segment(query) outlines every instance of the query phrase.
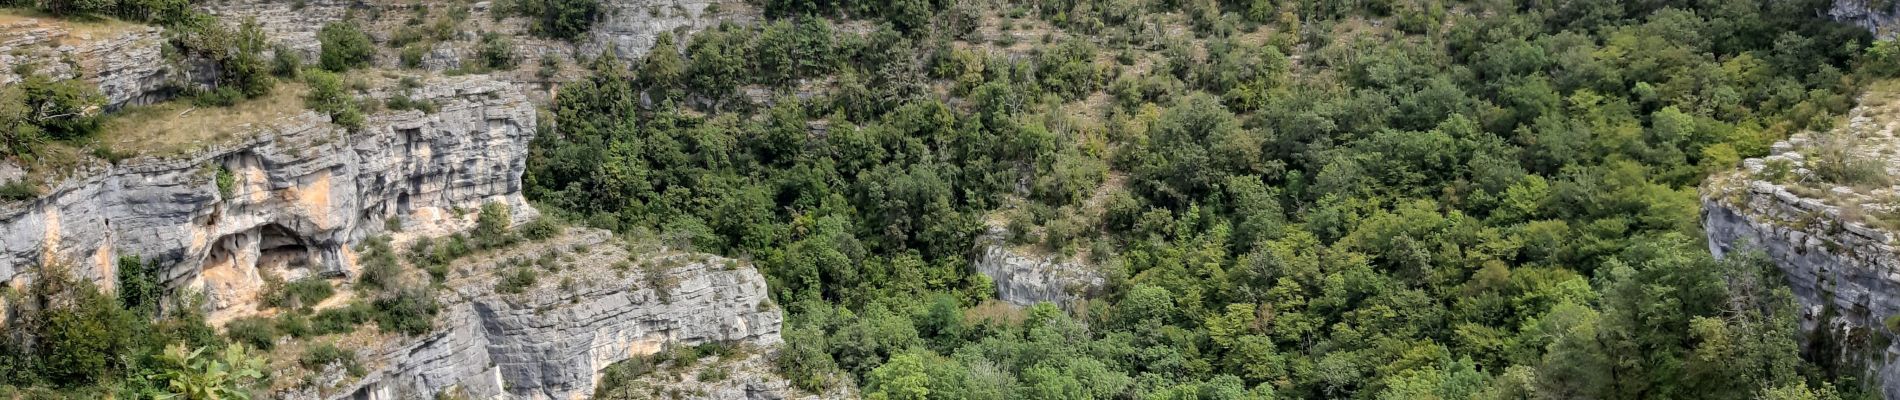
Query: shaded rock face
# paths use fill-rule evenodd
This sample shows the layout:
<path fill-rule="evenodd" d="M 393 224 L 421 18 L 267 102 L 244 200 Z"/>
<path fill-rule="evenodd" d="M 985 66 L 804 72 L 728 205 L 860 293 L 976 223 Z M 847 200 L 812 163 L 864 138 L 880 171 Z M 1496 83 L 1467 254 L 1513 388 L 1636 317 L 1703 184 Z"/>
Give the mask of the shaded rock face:
<path fill-rule="evenodd" d="M 1814 135 L 1802 134 L 1773 146 L 1774 155 L 1745 161 L 1743 172 L 1712 177 L 1702 192 L 1702 220 L 1711 253 L 1719 259 L 1746 252 L 1762 252 L 1781 269 L 1803 311 L 1799 322 L 1810 340 L 1827 340 L 1825 348 L 1839 349 L 1840 354 L 1829 355 L 1846 365 L 1865 364 L 1867 379 L 1878 384 L 1885 398 L 1900 398 L 1900 342 L 1887 321 L 1900 316 L 1900 256 L 1893 244 L 1894 233 L 1869 215 L 1892 214 L 1893 187 L 1859 188 L 1826 184 L 1805 166 L 1817 155 Z M 1854 110 L 1840 135 L 1855 140 L 1849 151 L 1864 157 L 1883 157 L 1889 170 L 1900 168 L 1900 162 L 1889 159 L 1900 143 L 1894 132 L 1900 121 L 1876 122 L 1866 105 Z"/>
<path fill-rule="evenodd" d="M 1895 2 L 1888 0 L 1834 0 L 1831 7 L 1826 12 L 1828 16 L 1837 21 L 1862 27 L 1874 33 L 1880 37 L 1894 37 L 1893 28 L 1896 20 L 1900 20 L 1900 2 Z"/>
<path fill-rule="evenodd" d="M 996 287 L 999 300 L 1022 306 L 1028 306 L 1045 302 L 1061 305 L 1087 297 L 1100 291 L 1106 285 L 1106 280 L 1093 266 L 1063 261 L 1053 255 L 1037 255 L 1011 249 L 1004 238 L 1008 235 L 1002 227 L 992 227 L 983 235 L 979 236 L 977 250 L 979 254 L 972 267 L 978 272 L 990 278 Z"/>
<path fill-rule="evenodd" d="M 18 21 L 0 24 L 0 85 L 13 85 L 25 79 L 18 72 L 27 70 L 56 80 L 81 79 L 96 84 L 107 99 L 108 108 L 147 104 L 163 100 L 173 95 L 182 77 L 173 72 L 183 70 L 174 66 L 162 56 L 165 41 L 157 27 L 129 26 L 80 32 L 60 21 L 31 18 L 24 18 Z"/>
<path fill-rule="evenodd" d="M 1894 336 L 1884 326 L 1884 319 L 1900 314 L 1900 276 L 1894 273 L 1900 266 L 1892 246 L 1869 237 L 1834 227 L 1797 228 L 1761 218 L 1767 213 L 1782 215 L 1813 213 L 1797 205 L 1781 202 L 1768 187 L 1745 195 L 1750 199 L 1740 205 L 1713 199 L 1704 199 L 1703 224 L 1713 254 L 1719 259 L 1746 251 L 1762 251 L 1780 267 L 1804 312 L 1800 321 L 1803 331 L 1825 330 L 1836 340 L 1874 335 Z M 1900 343 L 1870 350 L 1864 342 L 1844 346 L 1846 359 L 1869 363 L 1869 372 L 1879 383 L 1885 398 L 1900 398 L 1900 364 L 1889 362 L 1900 355 Z"/>
<path fill-rule="evenodd" d="M 538 284 L 518 294 L 493 294 L 493 279 L 481 278 L 449 283 L 456 288 L 436 325 L 443 329 L 407 343 L 380 350 L 385 366 L 334 398 L 369 399 L 431 398 L 442 392 L 460 393 L 472 398 L 567 399 L 591 397 L 601 370 L 618 360 L 656 353 L 666 346 L 722 342 L 766 347 L 780 343 L 780 311 L 769 302 L 765 280 L 757 271 L 731 260 L 700 254 L 662 252 L 638 262 L 663 270 L 649 273 L 637 266 L 618 271 L 611 265 L 630 265 L 628 251 L 613 242 L 605 231 L 576 229 L 563 238 L 476 263 L 457 266 L 460 273 L 506 270 L 519 258 L 550 251 L 576 258 L 559 271 L 543 272 Z M 782 390 L 787 386 L 759 385 L 761 391 Z"/>
<path fill-rule="evenodd" d="M 724 18 L 714 17 L 715 5 L 729 12 L 744 5 L 739 2 L 707 0 L 603 0 L 603 17 L 586 36 L 588 40 L 579 45 L 579 55 L 592 56 L 607 50 L 628 60 L 642 59 L 651 49 L 662 32 L 675 32 L 676 44 L 687 44 L 687 34 L 716 26 L 723 21 L 747 22 L 754 17 L 743 13 L 723 13 Z"/>
<path fill-rule="evenodd" d="M 216 310 L 253 307 L 250 295 L 260 288 L 264 271 L 289 279 L 312 275 L 347 275 L 355 269 L 349 245 L 384 228 L 386 219 L 395 217 L 416 226 L 464 223 L 452 210 L 473 210 L 488 202 L 506 202 L 523 219 L 533 212 L 520 195 L 528 144 L 535 125 L 533 106 L 505 84 L 474 76 L 426 81 L 411 97 L 435 100 L 438 112 L 405 111 L 373 115 L 359 132 L 351 132 L 329 123 L 327 116 L 308 111 L 257 126 L 253 137 L 174 159 L 136 158 L 60 182 L 38 200 L 0 207 L 0 280 L 17 284 L 34 272 L 34 266 L 58 261 L 71 265 L 75 274 L 112 285 L 118 256 L 138 256 L 170 267 L 163 278 L 171 287 L 203 289 Z"/>

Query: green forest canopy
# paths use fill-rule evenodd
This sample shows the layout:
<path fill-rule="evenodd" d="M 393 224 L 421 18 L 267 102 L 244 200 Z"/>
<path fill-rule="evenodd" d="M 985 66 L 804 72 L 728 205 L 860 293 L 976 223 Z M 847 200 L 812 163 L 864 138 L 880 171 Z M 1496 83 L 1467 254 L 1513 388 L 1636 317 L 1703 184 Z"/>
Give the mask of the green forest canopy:
<path fill-rule="evenodd" d="M 600 56 L 593 78 L 563 86 L 529 165 L 530 197 L 587 224 L 625 231 L 654 231 L 681 245 L 753 259 L 769 278 L 774 299 L 790 311 L 779 366 L 802 389 L 850 385 L 878 399 L 1107 398 L 1818 398 L 1870 396 L 1849 356 L 1867 350 L 1823 337 L 1802 349 L 1791 296 L 1770 264 L 1756 257 L 1714 262 L 1701 242 L 1696 184 L 1796 131 L 1827 128 L 1892 57 L 1869 51 L 1865 31 L 1819 19 L 1822 1 L 1571 1 L 1567 2 L 1050 0 L 1037 2 L 907 1 L 876 3 L 770 0 L 765 24 L 714 28 L 682 39 L 665 35 L 644 60 L 628 66 Z M 974 240 L 993 211 L 1009 215 L 1012 238 L 1057 254 L 1082 255 L 1112 278 L 1106 294 L 1065 311 L 1046 304 L 1019 311 L 986 303 L 994 284 L 969 269 Z M 877 21 L 880 28 L 860 35 L 831 24 L 839 16 Z M 776 97 L 753 105 L 739 88 L 765 87 Z"/>
<path fill-rule="evenodd" d="M 1696 187 L 1709 173 L 1727 170 L 1793 132 L 1827 129 L 1868 82 L 1900 74 L 1900 49 L 1859 29 L 1820 19 L 1827 1 L 1367 1 L 1049 0 L 1024 2 L 759 0 L 767 18 L 756 26 L 722 25 L 684 38 L 662 33 L 651 54 L 632 64 L 591 56 L 592 76 L 562 86 L 536 140 L 526 177 L 529 195 L 553 215 L 622 232 L 655 232 L 673 244 L 751 259 L 769 279 L 773 300 L 789 311 L 777 365 L 798 387 L 816 391 L 844 384 L 877 399 L 1119 398 L 1774 398 L 1872 397 L 1856 357 L 1884 344 L 1821 336 L 1800 340 L 1794 303 L 1773 266 L 1755 256 L 1712 261 L 1701 242 Z M 389 290 L 341 309 L 290 312 L 280 321 L 234 322 L 221 338 L 188 306 L 158 311 L 153 265 L 127 258 L 116 294 L 55 274 L 20 295 L 42 309 L 0 344 L 0 387 L 46 385 L 141 397 L 225 367 L 255 375 L 255 360 L 237 343 L 270 344 L 276 336 L 344 332 L 371 321 L 392 331 L 425 332 L 436 306 L 423 291 Z M 208 55 L 232 73 L 198 100 L 214 106 L 269 92 L 273 74 L 291 76 L 298 61 L 262 60 L 262 34 L 254 23 L 232 31 L 180 1 L 0 2 L 63 14 L 102 14 L 174 27 L 173 46 Z M 1097 265 L 1110 279 L 1106 293 L 1070 308 L 997 306 L 992 282 L 969 269 L 973 244 L 992 216 L 1006 219 L 1011 241 Z M 574 38 L 600 16 L 596 0 L 546 0 L 515 4 L 543 36 Z M 32 143 L 86 132 L 22 115 L 1 122 L 10 154 L 26 155 Z M 344 23 L 323 36 L 337 71 L 364 64 L 369 36 Z M 451 238 L 411 257 L 434 267 L 510 235 L 504 232 Z M 55 82 L 36 82 L 1 98 L 29 105 L 74 97 Z M 378 272 L 401 275 L 387 241 L 369 241 L 363 251 Z M 291 284 L 292 297 L 328 297 L 328 285 Z M 319 366 L 344 356 L 331 347 L 304 355 Z M 237 384 L 220 380 L 202 389 L 223 393 Z"/>

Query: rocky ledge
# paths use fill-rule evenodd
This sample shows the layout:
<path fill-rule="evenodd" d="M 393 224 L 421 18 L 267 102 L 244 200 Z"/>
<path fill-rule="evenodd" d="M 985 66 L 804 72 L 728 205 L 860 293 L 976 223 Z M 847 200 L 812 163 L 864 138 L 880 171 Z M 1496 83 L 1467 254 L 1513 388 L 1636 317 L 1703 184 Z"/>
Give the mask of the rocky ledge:
<path fill-rule="evenodd" d="M 76 27 L 73 22 L 35 18 L 16 18 L 10 22 L 0 15 L 0 85 L 13 85 L 23 80 L 22 72 L 42 75 L 57 80 L 82 79 L 96 84 L 105 96 L 109 108 L 147 104 L 166 99 L 176 92 L 184 78 L 173 72 L 182 71 L 163 57 L 165 41 L 158 28 L 119 22 L 103 22 L 87 23 L 100 26 Z"/>
<path fill-rule="evenodd" d="M 1886 398 L 1900 398 L 1900 346 L 1895 330 L 1900 314 L 1900 256 L 1894 248 L 1896 207 L 1894 187 L 1882 184 L 1843 185 L 1830 183 L 1817 171 L 1828 158 L 1865 160 L 1893 175 L 1900 166 L 1900 141 L 1893 136 L 1900 119 L 1884 115 L 1893 111 L 1865 105 L 1852 111 L 1847 126 L 1833 133 L 1803 134 L 1774 145 L 1772 156 L 1744 161 L 1744 171 L 1711 177 L 1702 192 L 1703 224 L 1711 251 L 1718 259 L 1756 250 L 1766 254 L 1783 272 L 1804 312 L 1799 321 L 1811 340 L 1831 340 L 1840 344 L 1840 361 L 1868 365 L 1868 378 L 1878 383 Z"/>
<path fill-rule="evenodd" d="M 1063 305 L 1075 300 L 1087 298 L 1100 291 L 1107 281 L 1094 266 L 1068 261 L 1057 255 L 1040 254 L 1024 249 L 1013 248 L 1006 242 L 1007 230 L 1000 226 L 991 226 L 986 233 L 978 237 L 977 246 L 978 256 L 972 266 L 977 272 L 990 278 L 997 290 L 997 299 L 1021 306 L 1028 306 L 1045 302 Z"/>
<path fill-rule="evenodd" d="M 1837 21 L 1861 27 L 1870 31 L 1881 37 L 1890 37 L 1894 36 L 1893 28 L 1896 21 L 1900 19 L 1900 2 L 1895 2 L 1888 0 L 1833 0 L 1831 7 L 1826 10 L 1826 15 Z"/>
<path fill-rule="evenodd" d="M 56 262 L 70 264 L 75 273 L 111 286 L 117 257 L 136 256 L 168 266 L 163 278 L 171 288 L 203 289 L 216 310 L 249 308 L 252 296 L 262 283 L 260 270 L 285 278 L 348 275 L 356 269 L 349 245 L 386 227 L 392 218 L 418 229 L 469 224 L 476 209 L 488 202 L 506 202 L 521 220 L 533 212 L 520 195 L 527 150 L 536 123 L 532 105 L 510 86 L 478 76 L 430 79 L 409 96 L 439 105 L 434 114 L 411 110 L 372 115 L 362 129 L 351 131 L 331 123 L 326 115 L 308 111 L 256 125 L 252 136 L 176 158 L 135 157 L 55 184 L 43 197 L 22 203 L 0 205 L 0 280 L 17 285 L 38 265 Z"/>
<path fill-rule="evenodd" d="M 732 259 L 632 245 L 600 230 L 574 229 L 564 236 L 544 242 L 527 244 L 477 261 L 457 264 L 444 295 L 445 309 L 434 333 L 372 351 L 370 359 L 383 366 L 354 384 L 319 396 L 312 393 L 283 393 L 283 398 L 429 399 L 448 392 L 471 398 L 564 399 L 591 397 L 602 369 L 622 359 L 653 354 L 668 346 L 688 346 L 715 342 L 767 349 L 780 342 L 781 311 L 769 300 L 765 281 L 757 271 Z M 712 392 L 744 398 L 780 398 L 790 394 L 789 384 L 764 369 L 737 374 L 729 381 L 733 386 Z M 496 293 L 496 277 L 516 268 L 533 268 L 540 273 L 536 281 L 515 293 Z"/>

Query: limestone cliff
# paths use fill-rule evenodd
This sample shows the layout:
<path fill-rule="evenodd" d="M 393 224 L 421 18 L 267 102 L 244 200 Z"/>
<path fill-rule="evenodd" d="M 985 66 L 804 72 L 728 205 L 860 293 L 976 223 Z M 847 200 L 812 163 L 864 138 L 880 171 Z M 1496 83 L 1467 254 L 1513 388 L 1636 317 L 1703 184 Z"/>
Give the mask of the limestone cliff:
<path fill-rule="evenodd" d="M 106 99 L 109 108 L 152 103 L 170 97 L 187 79 L 180 68 L 163 57 L 165 42 L 158 28 L 119 22 L 99 22 L 87 23 L 0 15 L 0 85 L 12 85 L 22 80 L 21 72 L 35 73 L 54 79 L 81 79 L 97 84 Z"/>
<path fill-rule="evenodd" d="M 386 112 L 371 116 L 363 128 L 353 132 L 330 123 L 328 117 L 308 110 L 254 126 L 254 135 L 185 156 L 165 159 L 142 157 L 108 165 L 55 184 L 43 197 L 23 203 L 0 205 L 0 280 L 19 284 L 34 265 L 56 261 L 72 264 L 77 274 L 111 284 L 117 256 L 139 256 L 170 267 L 164 278 L 172 288 L 198 288 L 208 294 L 214 308 L 248 307 L 250 293 L 258 289 L 260 270 L 268 270 L 288 279 L 312 275 L 343 275 L 355 268 L 348 245 L 383 228 L 390 217 L 414 225 L 465 224 L 454 210 L 472 210 L 489 201 L 506 202 L 522 213 L 532 213 L 520 194 L 528 144 L 535 126 L 535 111 L 525 98 L 505 84 L 479 77 L 432 79 L 410 95 L 438 103 L 435 113 L 416 111 Z"/>
<path fill-rule="evenodd" d="M 458 264 L 446 286 L 444 316 L 437 319 L 438 332 L 366 351 L 381 367 L 354 384 L 328 391 L 283 393 L 284 398 L 429 399 L 442 392 L 459 393 L 471 398 L 563 399 L 591 396 L 602 368 L 629 357 L 653 354 L 665 347 L 718 342 L 766 348 L 779 343 L 780 311 L 768 299 L 764 279 L 756 270 L 732 260 L 700 254 L 638 248 L 599 230 L 577 229 L 558 239 L 522 245 L 474 262 Z M 536 283 L 516 294 L 495 293 L 496 272 L 519 268 L 542 256 L 565 259 L 533 267 L 542 273 Z M 758 388 L 775 399 L 790 393 L 782 379 L 766 373 L 741 377 L 733 383 Z"/>
<path fill-rule="evenodd" d="M 1828 340 L 1826 348 L 1840 348 L 1840 361 L 1866 364 L 1870 382 L 1877 382 L 1885 397 L 1900 399 L 1900 341 L 1895 340 L 1900 316 L 1900 260 L 1893 243 L 1897 206 L 1894 188 L 1886 184 L 1840 184 L 1830 182 L 1820 163 L 1852 159 L 1881 163 L 1889 174 L 1900 172 L 1900 161 L 1893 158 L 1900 146 L 1893 133 L 1900 122 L 1879 105 L 1888 101 L 1866 101 L 1852 112 L 1847 127 L 1832 133 L 1802 134 L 1774 146 L 1773 155 L 1745 161 L 1744 171 L 1712 177 L 1703 190 L 1703 224 L 1712 254 L 1719 258 L 1756 250 L 1766 254 L 1782 270 L 1804 312 L 1799 322 L 1812 340 Z"/>
<path fill-rule="evenodd" d="M 1892 37 L 1894 33 L 1894 23 L 1900 19 L 1900 3 L 1889 0 L 1834 0 L 1830 8 L 1825 11 L 1827 15 L 1837 21 L 1850 24 L 1864 28 L 1882 37 Z"/>
<path fill-rule="evenodd" d="M 1066 260 L 1057 255 L 1039 254 L 1031 250 L 1012 248 L 1005 239 L 1008 232 L 1001 226 L 991 226 L 986 233 L 978 237 L 977 248 L 978 256 L 972 265 L 975 271 L 991 279 L 997 291 L 997 299 L 1024 307 L 1045 302 L 1064 305 L 1072 301 L 1085 298 L 1101 290 L 1107 281 L 1094 266 Z"/>
<path fill-rule="evenodd" d="M 590 30 L 572 42 L 543 38 L 532 34 L 531 19 L 496 9 L 497 2 L 459 2 L 373 3 L 345 0 L 231 0 L 197 5 L 231 24 L 256 19 L 273 42 L 281 43 L 297 52 L 306 61 L 315 61 L 321 47 L 316 36 L 324 25 L 349 18 L 360 23 L 374 40 L 383 44 L 420 40 L 407 45 L 426 47 L 411 66 L 436 71 L 473 69 L 481 49 L 481 31 L 506 37 L 517 67 L 492 73 L 498 79 L 515 83 L 525 93 L 538 100 L 545 100 L 547 84 L 577 77 L 573 61 L 611 53 L 627 60 L 639 60 L 649 51 L 662 32 L 674 32 L 683 47 L 688 34 L 729 21 L 740 22 L 756 20 L 759 12 L 746 2 L 733 0 L 601 0 L 601 17 Z M 375 57 L 374 65 L 390 68 L 403 67 L 403 49 L 377 45 L 381 53 Z M 453 26 L 447 39 L 408 37 L 420 26 L 447 22 Z M 549 65 L 564 65 L 568 67 L 542 71 Z"/>

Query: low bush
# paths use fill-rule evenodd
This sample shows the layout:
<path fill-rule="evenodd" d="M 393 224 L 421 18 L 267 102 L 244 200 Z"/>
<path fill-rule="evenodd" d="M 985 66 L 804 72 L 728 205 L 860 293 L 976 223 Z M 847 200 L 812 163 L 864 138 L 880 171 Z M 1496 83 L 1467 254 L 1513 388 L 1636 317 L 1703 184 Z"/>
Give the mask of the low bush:
<path fill-rule="evenodd" d="M 262 350 L 269 350 L 274 347 L 276 339 L 280 334 L 272 320 L 266 317 L 249 317 L 235 320 L 225 324 L 226 335 L 230 340 Z"/>
<path fill-rule="evenodd" d="M 352 376 L 362 376 L 367 372 L 357 359 L 356 353 L 341 348 L 333 344 L 325 343 L 306 348 L 298 359 L 299 365 L 311 371 L 318 371 L 328 365 L 337 364 L 341 366 Z"/>
<path fill-rule="evenodd" d="M 501 278 L 495 285 L 495 291 L 502 293 L 515 294 L 523 292 L 529 287 L 533 286 L 538 281 L 538 272 L 533 269 L 525 267 L 516 267 L 512 272 L 504 273 Z"/>
<path fill-rule="evenodd" d="M 317 335 L 337 334 L 353 332 L 357 326 L 372 319 L 372 308 L 367 304 L 359 301 L 344 307 L 323 310 L 313 315 L 310 319 L 310 334 Z"/>
<path fill-rule="evenodd" d="M 398 332 L 410 335 L 418 335 L 426 333 L 433 327 L 433 319 L 439 310 L 439 305 L 428 290 L 418 289 L 407 289 L 398 291 L 393 295 L 374 300 L 374 313 L 373 318 L 381 331 Z"/>

